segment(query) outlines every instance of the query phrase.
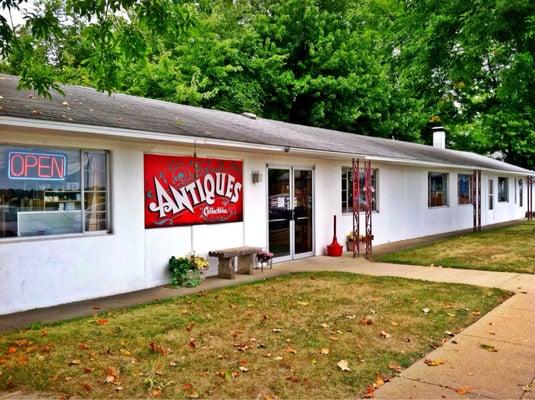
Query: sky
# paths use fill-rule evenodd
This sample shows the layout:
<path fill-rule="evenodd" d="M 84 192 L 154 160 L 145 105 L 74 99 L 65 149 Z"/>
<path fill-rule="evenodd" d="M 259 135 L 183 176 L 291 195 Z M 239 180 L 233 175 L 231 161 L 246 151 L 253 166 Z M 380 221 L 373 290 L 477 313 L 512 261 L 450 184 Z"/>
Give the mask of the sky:
<path fill-rule="evenodd" d="M 23 18 L 25 11 L 33 9 L 33 5 L 34 1 L 30 0 L 20 5 L 20 11 L 16 10 L 12 10 L 11 13 L 14 25 L 19 25 L 23 23 L 24 22 Z M 8 22 L 9 23 L 10 22 L 10 18 L 9 13 L 6 9 L 0 9 L 0 15 L 4 16 Z"/>

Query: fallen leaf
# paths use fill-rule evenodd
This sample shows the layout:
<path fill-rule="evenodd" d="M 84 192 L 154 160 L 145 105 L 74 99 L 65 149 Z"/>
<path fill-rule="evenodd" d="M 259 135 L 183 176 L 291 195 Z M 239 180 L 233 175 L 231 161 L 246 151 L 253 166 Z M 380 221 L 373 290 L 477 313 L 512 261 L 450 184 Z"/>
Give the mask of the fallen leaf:
<path fill-rule="evenodd" d="M 298 301 L 297 304 L 303 306 L 307 306 L 311 303 L 308 302 Z"/>
<path fill-rule="evenodd" d="M 70 361 L 69 364 L 70 365 L 78 365 L 80 364 L 80 360 L 76 359 L 74 359 Z"/>
<path fill-rule="evenodd" d="M 91 385 L 87 383 L 83 384 L 82 383 L 82 387 L 87 391 L 91 391 L 92 389 Z"/>
<path fill-rule="evenodd" d="M 96 321 L 96 324 L 99 325 L 105 325 L 109 322 L 108 319 L 100 319 Z"/>
<path fill-rule="evenodd" d="M 393 326 L 398 326 L 398 323 L 396 321 L 392 321 L 391 324 Z"/>
<path fill-rule="evenodd" d="M 346 315 L 346 319 L 353 320 L 356 318 L 356 315 Z"/>
<path fill-rule="evenodd" d="M 16 347 L 12 346 L 10 346 L 7 350 L 7 354 L 13 354 L 17 352 L 17 351 Z"/>
<path fill-rule="evenodd" d="M 402 371 L 402 368 L 398 363 L 392 362 L 388 364 L 388 368 L 391 370 L 396 372 L 399 373 Z"/>
<path fill-rule="evenodd" d="M 287 347 L 285 350 L 285 352 L 293 354 L 296 354 L 297 353 L 297 349 L 296 351 L 295 349 L 291 347 Z"/>
<path fill-rule="evenodd" d="M 84 373 L 90 373 L 94 371 L 94 368 L 89 367 L 85 367 L 84 369 Z"/>
<path fill-rule="evenodd" d="M 376 379 L 373 385 L 376 388 L 378 388 L 384 385 L 387 380 L 387 379 L 382 376 L 381 374 L 377 374 L 376 377 Z"/>
<path fill-rule="evenodd" d="M 115 381 L 115 377 L 112 375 L 107 375 L 104 381 L 104 383 L 113 383 Z"/>
<path fill-rule="evenodd" d="M 278 356 L 273 359 L 279 361 L 283 359 L 283 357 L 279 356 Z"/>
<path fill-rule="evenodd" d="M 391 335 L 385 331 L 384 330 L 380 332 L 380 336 L 386 339 L 391 337 Z"/>
<path fill-rule="evenodd" d="M 84 350 L 88 350 L 90 347 L 87 345 L 83 343 L 82 342 L 79 346 L 79 349 Z"/>
<path fill-rule="evenodd" d="M 472 314 L 478 316 L 476 315 L 481 315 L 481 312 L 478 310 L 474 310 L 476 311 L 472 311 Z"/>
<path fill-rule="evenodd" d="M 372 385 L 368 385 L 366 391 L 365 395 L 362 397 L 367 398 L 372 398 L 374 397 L 374 393 L 375 389 Z"/>
<path fill-rule="evenodd" d="M 192 399 L 196 399 L 200 397 L 198 392 L 197 392 L 194 390 L 191 391 L 191 392 L 187 394 L 187 397 Z"/>
<path fill-rule="evenodd" d="M 151 396 L 153 397 L 157 397 L 161 396 L 161 390 L 159 389 L 155 389 L 151 391 Z"/>
<path fill-rule="evenodd" d="M 463 386 L 463 387 L 456 388 L 455 391 L 458 394 L 463 395 L 469 393 L 471 388 Z"/>
<path fill-rule="evenodd" d="M 188 332 L 192 332 L 191 331 L 193 328 L 195 324 L 194 322 L 192 323 L 191 323 L 187 325 L 186 324 L 186 329 Z"/>
<path fill-rule="evenodd" d="M 456 317 L 456 314 L 452 313 L 447 313 L 448 316 L 452 317 Z"/>
<path fill-rule="evenodd" d="M 330 352 L 329 348 L 322 348 L 321 350 L 321 354 L 326 355 L 328 355 Z"/>
<path fill-rule="evenodd" d="M 117 391 L 118 392 L 123 390 L 124 388 L 121 386 L 116 386 L 115 391 Z"/>
<path fill-rule="evenodd" d="M 485 343 L 481 343 L 479 344 L 481 348 L 490 352 L 496 352 L 498 351 L 493 345 L 483 344 Z"/>
<path fill-rule="evenodd" d="M 431 366 L 437 366 L 445 364 L 445 361 L 444 361 L 440 359 L 425 359 L 424 362 L 426 365 Z"/>
<path fill-rule="evenodd" d="M 341 359 L 337 364 L 338 368 L 339 368 L 343 371 L 350 371 L 352 370 L 348 367 L 348 363 L 347 360 Z"/>
<path fill-rule="evenodd" d="M 326 329 L 329 328 L 329 324 L 325 323 L 322 323 L 320 326 Z"/>
<path fill-rule="evenodd" d="M 422 310 L 426 315 L 431 311 L 430 308 L 426 308 L 428 307 L 422 309 Z"/>
<path fill-rule="evenodd" d="M 283 330 L 279 328 L 274 328 L 272 331 L 275 333 L 281 332 Z"/>
<path fill-rule="evenodd" d="M 241 372 L 248 372 L 249 370 L 250 369 L 244 366 L 240 366 L 239 369 Z"/>
<path fill-rule="evenodd" d="M 190 338 L 190 341 L 188 345 L 190 348 L 195 349 L 197 346 L 195 338 Z"/>
<path fill-rule="evenodd" d="M 364 318 L 360 320 L 359 324 L 362 325 L 373 325 L 373 319 L 370 317 L 364 317 Z"/>
<path fill-rule="evenodd" d="M 172 361 L 170 363 L 169 361 L 169 366 L 174 367 L 178 366 L 177 365 L 177 363 Z"/>
<path fill-rule="evenodd" d="M 451 337 L 455 336 L 455 334 L 453 332 L 449 331 L 445 331 L 445 334 Z"/>

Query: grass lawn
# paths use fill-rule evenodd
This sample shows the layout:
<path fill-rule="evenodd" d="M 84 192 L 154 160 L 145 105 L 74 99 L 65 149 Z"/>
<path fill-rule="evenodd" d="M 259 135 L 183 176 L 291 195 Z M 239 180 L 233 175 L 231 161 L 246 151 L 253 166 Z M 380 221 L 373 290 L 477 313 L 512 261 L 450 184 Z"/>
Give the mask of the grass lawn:
<path fill-rule="evenodd" d="M 291 275 L 146 305 L 67 322 L 0 335 L 0 390 L 36 391 L 95 398 L 111 397 L 126 398 L 154 397 L 171 398 L 345 398 L 363 394 L 367 386 L 377 380 L 377 373 L 392 377 L 395 369 L 407 367 L 446 339 L 446 331 L 459 332 L 511 295 L 503 291 L 464 285 L 432 283 L 398 278 L 370 277 L 346 273 L 304 273 Z M 343 371 L 336 364 L 346 359 L 350 371 Z"/>
<path fill-rule="evenodd" d="M 428 245 L 419 246 L 398 252 L 375 257 L 376 261 L 405 264 L 420 265 L 429 265 L 458 268 L 524 273 L 535 273 L 535 222 L 525 222 L 520 224 L 476 233 L 470 233 L 438 241 Z"/>

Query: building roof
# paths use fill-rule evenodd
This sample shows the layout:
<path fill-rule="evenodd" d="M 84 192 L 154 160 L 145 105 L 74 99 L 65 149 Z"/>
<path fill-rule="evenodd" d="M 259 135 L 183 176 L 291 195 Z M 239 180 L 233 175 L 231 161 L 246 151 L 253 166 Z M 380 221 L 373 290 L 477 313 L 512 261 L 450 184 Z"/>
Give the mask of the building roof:
<path fill-rule="evenodd" d="M 32 92 L 17 90 L 18 77 L 0 74 L 0 122 L 3 117 L 15 117 L 43 121 L 49 121 L 133 130 L 154 133 L 214 139 L 251 144 L 277 146 L 293 149 L 324 151 L 350 155 L 360 155 L 398 160 L 402 162 L 418 162 L 444 164 L 454 167 L 463 167 L 531 174 L 529 170 L 473 153 L 444 149 L 440 149 L 425 145 L 360 135 L 260 118 L 253 119 L 237 114 L 121 94 L 111 94 L 101 93 L 91 88 L 68 85 L 62 86 L 65 97 L 53 92 L 51 100 L 38 96 Z"/>

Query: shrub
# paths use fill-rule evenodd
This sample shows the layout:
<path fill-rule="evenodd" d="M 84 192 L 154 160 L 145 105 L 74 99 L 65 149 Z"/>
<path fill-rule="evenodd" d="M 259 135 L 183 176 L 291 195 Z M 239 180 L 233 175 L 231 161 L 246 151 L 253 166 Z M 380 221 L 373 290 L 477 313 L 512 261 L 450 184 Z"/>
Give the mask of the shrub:
<path fill-rule="evenodd" d="M 194 287 L 199 285 L 204 278 L 203 271 L 204 269 L 208 268 L 209 264 L 207 258 L 193 254 L 185 257 L 176 257 L 172 256 L 169 261 L 169 269 L 171 276 L 171 286 L 179 286 Z"/>

